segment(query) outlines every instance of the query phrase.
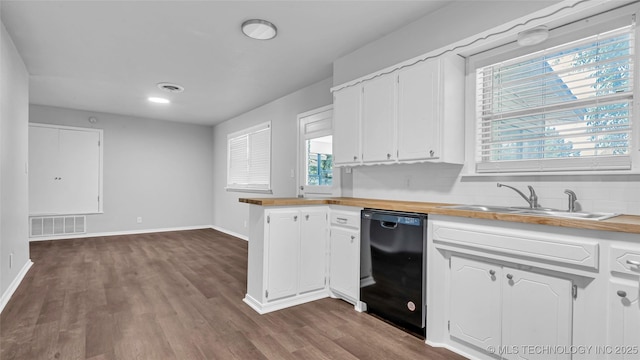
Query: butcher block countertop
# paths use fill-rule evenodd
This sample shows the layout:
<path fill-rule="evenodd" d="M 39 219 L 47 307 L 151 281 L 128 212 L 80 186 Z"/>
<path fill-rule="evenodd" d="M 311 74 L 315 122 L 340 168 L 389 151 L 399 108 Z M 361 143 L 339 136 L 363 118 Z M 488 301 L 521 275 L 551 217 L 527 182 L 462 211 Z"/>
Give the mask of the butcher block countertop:
<path fill-rule="evenodd" d="M 337 205 L 420 213 L 445 215 L 463 217 L 506 221 L 585 229 L 619 232 L 640 234 L 640 216 L 634 215 L 621 215 L 601 221 L 574 219 L 506 213 L 501 213 L 443 208 L 454 204 L 373 199 L 338 197 L 334 198 L 240 198 L 239 202 L 263 206 L 293 206 L 316 205 Z"/>

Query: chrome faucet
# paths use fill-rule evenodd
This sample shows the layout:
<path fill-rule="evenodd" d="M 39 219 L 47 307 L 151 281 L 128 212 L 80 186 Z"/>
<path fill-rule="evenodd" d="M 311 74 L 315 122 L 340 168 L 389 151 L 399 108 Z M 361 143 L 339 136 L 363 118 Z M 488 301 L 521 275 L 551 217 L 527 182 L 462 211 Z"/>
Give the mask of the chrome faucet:
<path fill-rule="evenodd" d="M 535 192 L 532 186 L 529 185 L 528 188 L 530 192 L 530 196 L 528 198 L 526 195 L 516 188 L 511 186 L 499 183 L 497 183 L 497 187 L 506 187 L 511 189 L 515 191 L 521 196 L 529 203 L 529 207 L 533 209 L 539 207 L 537 194 Z"/>
<path fill-rule="evenodd" d="M 576 193 L 571 190 L 567 189 L 563 192 L 568 195 L 568 212 L 574 212 L 575 210 L 575 205 L 577 198 Z"/>

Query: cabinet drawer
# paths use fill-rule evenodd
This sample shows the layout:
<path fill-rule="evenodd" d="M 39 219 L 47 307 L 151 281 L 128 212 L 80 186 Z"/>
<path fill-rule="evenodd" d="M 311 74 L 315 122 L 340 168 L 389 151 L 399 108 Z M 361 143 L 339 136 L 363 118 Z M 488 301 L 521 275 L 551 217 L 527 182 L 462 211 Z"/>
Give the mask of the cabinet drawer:
<path fill-rule="evenodd" d="M 330 215 L 330 220 L 332 225 L 335 225 L 344 227 L 348 227 L 356 229 L 360 229 L 360 212 L 332 211 Z"/>
<path fill-rule="evenodd" d="M 629 248 L 621 247 L 613 245 L 611 248 L 610 262 L 611 270 L 615 271 L 640 275 L 640 248 Z"/>

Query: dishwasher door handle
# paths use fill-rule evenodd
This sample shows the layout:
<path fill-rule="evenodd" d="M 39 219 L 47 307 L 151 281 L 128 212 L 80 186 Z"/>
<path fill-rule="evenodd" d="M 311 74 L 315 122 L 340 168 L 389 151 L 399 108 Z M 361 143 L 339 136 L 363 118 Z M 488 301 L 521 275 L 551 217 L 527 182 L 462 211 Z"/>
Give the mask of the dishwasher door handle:
<path fill-rule="evenodd" d="M 398 224 L 398 223 L 395 222 L 381 221 L 380 222 L 381 227 L 388 229 L 393 229 L 397 228 Z"/>

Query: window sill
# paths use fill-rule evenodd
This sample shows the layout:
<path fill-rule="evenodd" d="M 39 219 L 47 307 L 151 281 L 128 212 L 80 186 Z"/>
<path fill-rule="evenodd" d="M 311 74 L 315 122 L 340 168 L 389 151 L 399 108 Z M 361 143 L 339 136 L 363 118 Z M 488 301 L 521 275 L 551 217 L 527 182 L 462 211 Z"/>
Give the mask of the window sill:
<path fill-rule="evenodd" d="M 251 193 L 272 194 L 273 194 L 272 190 L 270 189 L 259 189 L 241 188 L 225 187 L 225 190 L 229 192 L 236 192 Z"/>
<path fill-rule="evenodd" d="M 558 176 L 578 176 L 582 177 L 589 176 L 628 176 L 626 175 L 635 176 L 640 176 L 640 171 L 622 170 L 617 171 L 613 170 L 607 171 L 583 171 L 559 172 L 561 171 L 553 172 L 548 171 L 532 172 L 506 172 L 484 173 L 474 173 L 462 174 L 461 178 L 465 179 L 480 178 L 494 178 L 517 177 L 530 177 L 535 176 L 535 177 Z"/>

